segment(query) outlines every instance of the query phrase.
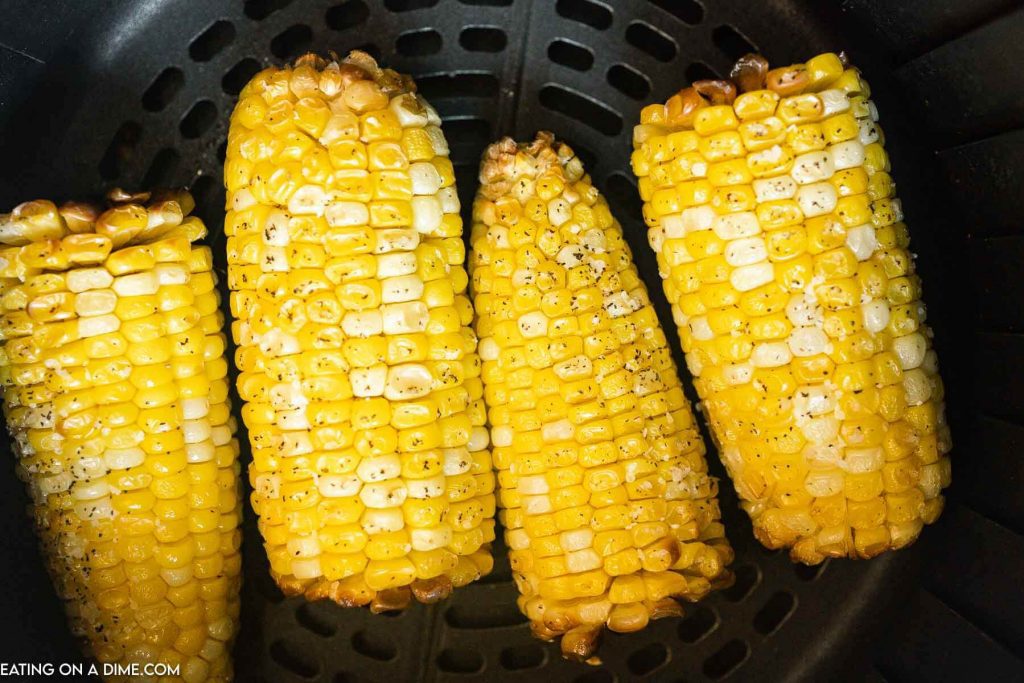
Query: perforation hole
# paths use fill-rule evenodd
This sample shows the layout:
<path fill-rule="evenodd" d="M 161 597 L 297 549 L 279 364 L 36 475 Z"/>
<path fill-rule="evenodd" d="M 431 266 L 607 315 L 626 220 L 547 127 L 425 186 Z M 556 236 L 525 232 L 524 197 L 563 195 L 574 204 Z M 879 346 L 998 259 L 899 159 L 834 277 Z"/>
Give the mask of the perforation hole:
<path fill-rule="evenodd" d="M 653 4 L 666 11 L 685 23 L 691 25 L 697 24 L 703 19 L 704 13 L 704 9 L 702 5 L 694 0 L 648 0 Z"/>
<path fill-rule="evenodd" d="M 556 12 L 561 16 L 567 19 L 590 26 L 595 29 L 602 30 L 606 29 L 611 25 L 613 16 L 610 8 L 603 4 L 587 0 L 559 0 L 556 4 Z"/>
<path fill-rule="evenodd" d="M 213 195 L 221 184 L 212 176 L 208 175 L 200 175 L 191 185 L 188 189 L 194 200 L 197 206 L 202 206 L 213 199 Z"/>
<path fill-rule="evenodd" d="M 366 631 L 359 631 L 352 636 L 352 647 L 358 653 L 369 658 L 380 661 L 391 661 L 397 657 L 397 650 L 393 641 L 388 637 Z"/>
<path fill-rule="evenodd" d="M 143 95 L 142 100 L 143 105 L 146 110 L 155 112 L 163 110 L 174 98 L 184 85 L 185 80 L 183 71 L 175 67 L 169 67 L 160 73 Z"/>
<path fill-rule="evenodd" d="M 753 622 L 755 630 L 764 635 L 768 635 L 774 632 L 785 622 L 795 609 L 796 601 L 793 595 L 783 590 L 774 594 L 755 615 Z"/>
<path fill-rule="evenodd" d="M 215 22 L 201 34 L 193 40 L 189 47 L 189 54 L 194 61 L 203 62 L 208 61 L 218 54 L 234 40 L 236 33 L 234 25 L 226 20 L 220 20 Z"/>
<path fill-rule="evenodd" d="M 439 0 L 385 0 L 384 5 L 389 11 L 396 12 L 404 12 L 430 8 L 436 5 Z"/>
<path fill-rule="evenodd" d="M 311 679 L 319 674 L 320 667 L 317 661 L 310 658 L 308 649 L 300 643 L 296 643 L 286 639 L 278 639 L 270 645 L 269 653 L 272 660 L 285 669 L 301 677 Z"/>
<path fill-rule="evenodd" d="M 499 656 L 499 662 L 504 669 L 515 671 L 536 668 L 542 666 L 546 660 L 545 650 L 539 645 L 532 642 L 527 644 L 504 648 Z"/>
<path fill-rule="evenodd" d="M 623 125 L 621 116 L 604 105 L 589 99 L 577 93 L 557 85 L 547 85 L 542 88 L 539 94 L 539 99 L 542 105 L 549 109 L 574 119 L 608 136 L 615 136 L 621 132 Z"/>
<path fill-rule="evenodd" d="M 290 5 L 293 0 L 246 0 L 244 7 L 244 11 L 245 15 L 254 20 L 263 20 L 271 14 Z"/>
<path fill-rule="evenodd" d="M 222 79 L 222 88 L 226 94 L 237 96 L 247 83 L 262 69 L 262 65 L 255 58 L 244 58 L 227 71 Z"/>
<path fill-rule="evenodd" d="M 313 633 L 322 637 L 332 637 L 337 631 L 337 627 L 332 622 L 329 617 L 329 612 L 325 611 L 323 603 L 307 603 L 300 605 L 296 612 L 296 621 L 303 627 Z"/>
<path fill-rule="evenodd" d="M 162 187 L 170 185 L 170 180 L 177 169 L 180 162 L 180 155 L 174 148 L 165 148 L 156 153 L 142 181 L 142 186 L 147 188 L 158 187 Z"/>
<path fill-rule="evenodd" d="M 624 94 L 634 99 L 641 100 L 647 97 L 651 90 L 651 85 L 646 76 L 627 65 L 621 64 L 615 64 L 608 70 L 607 77 L 608 83 Z"/>
<path fill-rule="evenodd" d="M 410 57 L 415 57 L 431 55 L 440 52 L 443 42 L 441 34 L 431 28 L 403 33 L 396 39 L 396 50 L 399 54 Z"/>
<path fill-rule="evenodd" d="M 743 663 L 749 655 L 750 649 L 746 643 L 733 638 L 703 663 L 703 672 L 710 678 L 716 680 L 721 679 L 733 671 Z"/>
<path fill-rule="evenodd" d="M 439 653 L 436 661 L 439 668 L 442 672 L 469 674 L 482 672 L 485 664 L 483 657 L 479 652 L 466 649 L 448 648 Z"/>
<path fill-rule="evenodd" d="M 718 620 L 714 612 L 706 607 L 698 606 L 686 615 L 684 619 L 679 622 L 678 633 L 681 640 L 688 644 L 695 644 L 714 631 L 718 624 Z"/>
<path fill-rule="evenodd" d="M 826 559 L 825 561 L 817 565 L 807 565 L 800 563 L 794 563 L 792 566 L 794 572 L 799 579 L 803 581 L 815 581 L 823 575 L 831 561 L 830 559 Z"/>
<path fill-rule="evenodd" d="M 357 679 L 347 672 L 342 671 L 335 674 L 332 679 L 331 678 L 332 683 L 355 683 Z"/>
<path fill-rule="evenodd" d="M 572 683 L 615 683 L 617 679 L 615 675 L 609 670 L 601 668 L 602 669 L 594 669 L 582 674 L 574 679 Z"/>
<path fill-rule="evenodd" d="M 429 100 L 450 97 L 491 97 L 497 95 L 499 86 L 497 77 L 487 73 L 454 73 L 421 77 L 417 79 L 418 91 Z"/>
<path fill-rule="evenodd" d="M 753 45 L 751 41 L 744 36 L 735 28 L 729 25 L 720 25 L 713 30 L 711 35 L 713 43 L 727 56 L 734 60 L 738 59 L 748 53 L 757 52 L 757 48 Z"/>
<path fill-rule="evenodd" d="M 507 36 L 501 28 L 490 26 L 480 26 L 476 27 L 468 27 L 461 32 L 459 38 L 460 45 L 468 51 L 496 53 L 504 50 L 507 45 Z"/>
<path fill-rule="evenodd" d="M 556 63 L 581 72 L 589 70 L 594 62 L 594 56 L 590 49 L 584 46 L 557 38 L 548 45 L 548 57 Z"/>
<path fill-rule="evenodd" d="M 664 62 L 668 62 L 675 58 L 678 51 L 676 44 L 669 36 L 650 25 L 643 22 L 635 21 L 628 26 L 625 35 L 627 42 L 658 60 Z"/>
<path fill-rule="evenodd" d="M 696 81 L 710 79 L 717 79 L 719 76 L 713 69 L 703 62 L 695 62 L 686 67 L 684 73 L 687 80 L 692 83 Z"/>
<path fill-rule="evenodd" d="M 186 138 L 191 139 L 199 138 L 217 122 L 217 108 L 210 100 L 201 100 L 196 102 L 182 120 L 179 127 L 182 135 Z"/>
<path fill-rule="evenodd" d="M 271 52 L 279 58 L 284 59 L 295 57 L 307 51 L 312 42 L 313 35 L 312 30 L 308 25 L 298 24 L 292 26 L 275 36 L 271 42 Z"/>
<path fill-rule="evenodd" d="M 623 173 L 619 172 L 611 173 L 606 181 L 605 196 L 615 215 L 623 217 L 638 217 L 642 215 L 642 202 L 639 197 L 637 187 L 631 179 Z"/>
<path fill-rule="evenodd" d="M 723 596 L 727 599 L 734 602 L 739 602 L 743 600 L 752 593 L 760 581 L 760 572 L 755 565 L 747 564 L 738 566 L 734 569 L 735 581 L 732 586 L 722 592 Z"/>
<path fill-rule="evenodd" d="M 120 126 L 113 137 L 99 164 L 100 176 L 106 180 L 112 180 L 119 177 L 124 164 L 128 162 L 133 155 L 142 133 L 141 125 L 133 121 L 128 121 Z"/>
<path fill-rule="evenodd" d="M 669 661 L 670 653 L 665 644 L 654 642 L 632 653 L 627 660 L 627 666 L 632 673 L 638 676 L 646 676 L 654 672 L 663 666 Z"/>
<path fill-rule="evenodd" d="M 325 20 L 329 28 L 336 30 L 344 30 L 356 27 L 366 22 L 371 12 L 363 0 L 348 0 L 328 9 L 325 16 Z"/>
<path fill-rule="evenodd" d="M 464 629 L 475 629 L 504 628 L 526 623 L 527 619 L 518 608 L 514 602 L 502 603 L 484 603 L 477 601 L 469 603 L 452 605 L 445 613 L 445 620 L 450 627 Z M 455 138 L 451 132 L 446 121 L 446 136 Z"/>

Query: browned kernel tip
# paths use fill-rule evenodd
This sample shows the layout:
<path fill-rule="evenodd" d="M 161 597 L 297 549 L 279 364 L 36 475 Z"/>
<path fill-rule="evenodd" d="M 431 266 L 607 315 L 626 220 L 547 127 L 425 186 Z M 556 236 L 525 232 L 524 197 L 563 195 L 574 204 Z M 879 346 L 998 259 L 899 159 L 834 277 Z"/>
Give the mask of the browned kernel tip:
<path fill-rule="evenodd" d="M 570 630 L 562 637 L 560 645 L 563 657 L 567 659 L 582 662 L 590 660 L 596 652 L 602 630 L 599 626 L 583 625 Z"/>
<path fill-rule="evenodd" d="M 59 208 L 59 213 L 67 225 L 69 230 L 74 233 L 91 232 L 94 224 L 99 215 L 99 211 L 94 205 L 77 202 L 67 202 Z"/>
<path fill-rule="evenodd" d="M 445 599 L 451 595 L 453 588 L 451 580 L 447 575 L 442 575 L 431 579 L 421 579 L 413 582 L 410 587 L 413 596 L 420 602 L 426 604 L 432 604 Z"/>
<path fill-rule="evenodd" d="M 736 85 L 741 93 L 763 89 L 766 82 L 766 76 L 769 70 L 769 62 L 764 56 L 754 53 L 749 53 L 738 59 L 730 71 L 730 78 Z"/>
<path fill-rule="evenodd" d="M 674 95 L 667 101 L 667 123 L 675 126 L 692 127 L 696 112 L 707 105 L 706 100 L 691 86 Z"/>
<path fill-rule="evenodd" d="M 400 611 L 408 607 L 411 601 L 412 594 L 408 587 L 399 587 L 381 591 L 375 594 L 370 603 L 370 611 L 375 614 L 392 611 Z"/>
<path fill-rule="evenodd" d="M 837 56 L 838 56 L 840 62 L 844 69 L 849 67 L 851 63 L 849 57 L 845 51 L 840 51 Z"/>
<path fill-rule="evenodd" d="M 110 189 L 106 196 L 107 200 L 113 204 L 134 203 L 144 203 L 150 200 L 152 192 L 143 192 L 131 193 L 120 187 Z"/>
<path fill-rule="evenodd" d="M 655 620 L 670 617 L 681 617 L 685 614 L 682 606 L 672 598 L 665 598 L 658 601 L 645 603 L 649 612 L 651 620 Z"/>
<path fill-rule="evenodd" d="M 767 74 L 766 84 L 769 89 L 784 97 L 799 94 L 809 85 L 810 81 L 805 65 L 799 64 L 770 70 Z"/>
<path fill-rule="evenodd" d="M 286 596 L 291 597 L 307 593 L 308 582 L 290 575 L 288 576 L 280 576 L 276 577 L 276 581 L 280 589 Z"/>
<path fill-rule="evenodd" d="M 709 80 L 695 81 L 692 86 L 701 96 L 710 101 L 711 105 L 731 105 L 735 99 L 737 94 L 736 86 L 730 81 L 717 79 Z"/>
<path fill-rule="evenodd" d="M 646 606 L 641 602 L 625 604 L 619 604 L 614 607 L 607 621 L 607 625 L 610 630 L 620 633 L 634 632 L 646 627 L 650 619 L 650 614 Z"/>
<path fill-rule="evenodd" d="M 367 52 L 360 50 L 352 50 L 342 62 L 342 66 L 348 66 L 357 68 L 367 75 L 366 77 L 375 78 L 380 74 L 381 69 L 376 60 Z"/>
<path fill-rule="evenodd" d="M 530 629 L 533 636 L 544 641 L 551 641 L 558 637 L 562 632 L 549 629 L 544 623 L 537 621 L 530 621 Z"/>
<path fill-rule="evenodd" d="M 297 66 L 307 65 L 319 70 L 323 68 L 326 63 L 324 59 L 315 53 L 309 52 L 295 59 L 292 67 L 299 67 Z"/>

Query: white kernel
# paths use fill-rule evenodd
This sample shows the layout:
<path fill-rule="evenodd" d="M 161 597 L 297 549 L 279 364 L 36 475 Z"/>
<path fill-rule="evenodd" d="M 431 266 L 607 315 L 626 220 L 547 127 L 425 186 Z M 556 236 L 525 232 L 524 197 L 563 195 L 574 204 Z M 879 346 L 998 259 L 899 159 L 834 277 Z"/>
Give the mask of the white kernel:
<path fill-rule="evenodd" d="M 66 277 L 66 285 L 69 291 L 73 293 L 83 292 L 88 290 L 103 289 L 109 288 L 114 280 L 113 276 L 104 268 L 100 267 L 92 268 L 78 268 L 68 271 Z"/>
<path fill-rule="evenodd" d="M 548 325 L 548 318 L 539 310 L 519 316 L 518 325 L 521 335 L 527 339 L 541 337 L 547 335 Z"/>
<path fill-rule="evenodd" d="M 385 335 L 425 332 L 429 318 L 429 312 L 425 303 L 421 301 L 410 301 L 401 303 L 389 304 L 381 306 L 381 314 L 383 331 Z"/>
<path fill-rule="evenodd" d="M 451 543 L 453 536 L 452 528 L 448 525 L 444 524 L 434 528 L 419 528 L 410 530 L 410 542 L 413 550 L 422 551 L 427 551 L 446 547 Z"/>
<path fill-rule="evenodd" d="M 723 369 L 723 375 L 726 382 L 730 385 L 734 386 L 748 383 L 752 378 L 754 367 L 751 363 L 735 363 L 725 365 Z"/>
<path fill-rule="evenodd" d="M 706 341 L 714 338 L 714 334 L 706 316 L 695 316 L 689 319 L 688 324 L 693 338 L 700 341 Z"/>
<path fill-rule="evenodd" d="M 879 141 L 879 129 L 877 123 L 872 120 L 865 120 L 863 119 L 858 121 L 859 129 L 858 139 L 864 146 Z"/>
<path fill-rule="evenodd" d="M 571 440 L 574 434 L 574 426 L 567 418 L 556 422 L 543 424 L 541 430 L 542 438 L 545 442 L 550 443 Z"/>
<path fill-rule="evenodd" d="M 794 197 L 798 188 L 797 182 L 790 175 L 786 175 L 765 179 L 755 179 L 752 183 L 756 198 L 759 203 L 776 200 L 787 199 Z"/>
<path fill-rule="evenodd" d="M 806 419 L 832 412 L 835 406 L 835 399 L 831 392 L 823 386 L 817 385 L 805 385 L 797 388 L 794 397 L 794 414 L 797 419 Z"/>
<path fill-rule="evenodd" d="M 362 528 L 370 535 L 398 531 L 405 527 L 404 516 L 402 510 L 397 508 L 373 509 L 369 509 L 365 510 L 360 521 Z"/>
<path fill-rule="evenodd" d="M 442 211 L 447 214 L 458 213 L 461 207 L 456 188 L 454 186 L 438 189 L 436 195 L 441 205 Z"/>
<path fill-rule="evenodd" d="M 569 531 L 565 531 L 560 534 L 559 540 L 561 548 L 567 552 L 573 552 L 593 547 L 594 533 L 591 529 L 585 528 L 581 528 Z"/>
<path fill-rule="evenodd" d="M 660 219 L 660 226 L 663 236 L 672 239 L 679 239 L 685 237 L 686 231 L 686 225 L 681 214 L 664 215 Z M 660 248 L 655 250 L 660 251 Z"/>
<path fill-rule="evenodd" d="M 717 236 L 724 240 L 730 240 L 753 236 L 761 232 L 761 228 L 755 214 L 751 212 L 739 212 L 714 217 L 712 228 Z"/>
<path fill-rule="evenodd" d="M 803 186 L 797 191 L 796 199 L 805 217 L 812 217 L 829 213 L 833 211 L 838 199 L 835 187 L 828 182 L 822 182 Z"/>
<path fill-rule="evenodd" d="M 825 414 L 817 417 L 800 419 L 800 428 L 806 439 L 813 444 L 827 444 L 833 442 L 839 434 L 841 423 L 833 414 Z"/>
<path fill-rule="evenodd" d="M 880 447 L 874 447 L 870 448 L 846 448 L 843 459 L 840 463 L 840 467 L 847 472 L 854 473 L 864 473 L 876 471 L 881 469 L 885 462 L 884 450 Z"/>
<path fill-rule="evenodd" d="M 152 270 L 157 276 L 158 283 L 162 286 L 188 284 L 190 277 L 190 271 L 187 266 L 176 263 L 159 263 Z"/>
<path fill-rule="evenodd" d="M 409 168 L 409 173 L 413 195 L 431 195 L 436 194 L 441 187 L 442 179 L 436 168 L 432 163 L 425 161 L 412 163 Z"/>
<path fill-rule="evenodd" d="M 521 500 L 522 508 L 525 514 L 530 515 L 546 514 L 553 511 L 553 506 L 547 494 L 542 495 L 522 496 Z"/>
<path fill-rule="evenodd" d="M 827 336 L 820 328 L 812 326 L 794 328 L 787 341 L 792 354 L 797 357 L 807 357 L 825 353 L 829 341 Z"/>
<path fill-rule="evenodd" d="M 835 168 L 830 154 L 826 151 L 818 151 L 802 154 L 795 159 L 790 173 L 795 182 L 801 185 L 827 180 L 834 174 Z"/>
<path fill-rule="evenodd" d="M 684 229 L 686 233 L 712 229 L 717 215 L 712 207 L 707 205 L 701 205 L 703 206 L 689 207 L 683 210 L 681 214 Z"/>
<path fill-rule="evenodd" d="M 875 229 L 873 226 L 865 224 L 847 229 L 847 235 L 846 244 L 851 250 L 859 261 L 868 260 L 878 247 L 877 239 Z"/>
<path fill-rule="evenodd" d="M 317 487 L 320 494 L 326 498 L 347 498 L 358 494 L 362 486 L 362 482 L 359 477 L 353 474 L 339 474 L 335 475 L 319 475 L 316 479 Z"/>
<path fill-rule="evenodd" d="M 763 262 L 755 264 L 738 267 L 731 272 L 730 277 L 730 282 L 735 289 L 742 292 L 753 290 L 774 280 L 774 268 L 771 262 Z"/>
<path fill-rule="evenodd" d="M 263 243 L 268 246 L 288 246 L 290 243 L 289 225 L 290 219 L 289 215 L 280 209 L 275 209 L 269 213 L 262 229 L 261 236 Z"/>
<path fill-rule="evenodd" d="M 798 294 L 791 297 L 787 304 L 786 309 L 787 317 L 792 324 L 797 327 L 820 325 L 822 321 L 822 313 L 820 307 L 810 301 L 802 294 Z"/>
<path fill-rule="evenodd" d="M 849 110 L 850 106 L 849 99 L 844 91 L 837 89 L 828 89 L 818 93 L 823 105 L 822 117 L 829 117 Z"/>
<path fill-rule="evenodd" d="M 297 189 L 288 200 L 288 211 L 294 215 L 323 215 L 328 199 L 328 195 L 320 185 L 308 184 Z"/>
<path fill-rule="evenodd" d="M 536 475 L 532 475 L 520 477 L 516 490 L 522 495 L 536 495 L 550 493 L 550 488 L 547 479 L 542 473 Z"/>
<path fill-rule="evenodd" d="M 843 491 L 845 479 L 842 470 L 831 469 L 827 470 L 816 470 L 809 472 L 805 480 L 804 488 L 811 495 L 817 497 L 827 497 L 839 494 Z"/>
<path fill-rule="evenodd" d="M 909 370 L 919 367 L 924 360 L 927 350 L 927 342 L 924 336 L 920 332 L 915 332 L 904 336 L 893 339 L 893 349 L 900 361 L 901 366 L 904 371 Z"/>
<path fill-rule="evenodd" d="M 159 282 L 155 273 L 151 271 L 136 273 L 114 278 L 112 285 L 113 290 L 121 297 L 151 295 L 156 294 L 159 289 Z"/>
<path fill-rule="evenodd" d="M 382 455 L 362 458 L 356 470 L 356 475 L 361 482 L 368 483 L 375 483 L 396 478 L 401 474 L 402 466 L 401 460 L 397 454 Z"/>
<path fill-rule="evenodd" d="M 494 447 L 508 447 L 512 445 L 514 432 L 510 426 L 505 425 L 503 426 L 496 426 L 491 429 L 491 442 Z"/>
<path fill-rule="evenodd" d="M 424 290 L 424 283 L 418 275 L 403 275 L 394 277 L 385 278 L 380 281 L 381 289 L 381 302 L 387 304 L 413 301 L 422 298 Z"/>
<path fill-rule="evenodd" d="M 907 404 L 910 406 L 917 406 L 923 404 L 931 397 L 932 389 L 932 385 L 930 380 L 926 373 L 920 368 L 914 368 L 903 373 L 903 384 L 906 395 Z"/>
<path fill-rule="evenodd" d="M 353 368 L 350 372 L 350 380 L 354 397 L 371 397 L 383 395 L 387 379 L 388 369 L 383 363 L 367 368 Z"/>
<path fill-rule="evenodd" d="M 395 508 L 401 506 L 410 494 L 403 479 L 393 479 L 388 481 L 373 483 L 364 483 L 359 493 L 360 499 L 367 508 L 378 509 Z"/>
<path fill-rule="evenodd" d="M 418 267 L 416 255 L 414 252 L 394 252 L 396 253 L 382 254 L 376 257 L 376 276 L 379 278 L 386 278 L 412 274 L 416 272 Z"/>
<path fill-rule="evenodd" d="M 436 196 L 416 196 L 411 199 L 413 218 L 412 226 L 419 234 L 431 235 L 436 233 L 442 225 L 443 215 L 440 203 Z"/>
<path fill-rule="evenodd" d="M 883 299 L 875 299 L 861 305 L 862 315 L 865 329 L 870 332 L 877 333 L 883 330 L 888 326 L 890 318 L 890 309 L 888 303 Z"/>
<path fill-rule="evenodd" d="M 412 251 L 420 244 L 420 234 L 414 228 L 388 228 L 375 230 L 376 240 L 376 244 L 373 251 L 374 254 L 384 254 L 397 251 Z"/>
<path fill-rule="evenodd" d="M 732 266 L 746 266 L 767 260 L 767 252 L 764 240 L 759 237 L 752 237 L 734 240 L 728 243 L 725 250 L 725 258 L 727 263 Z"/>
<path fill-rule="evenodd" d="M 792 360 L 792 354 L 789 349 L 788 345 L 784 342 L 764 342 L 756 345 L 751 354 L 751 363 L 758 368 L 768 368 L 784 366 Z"/>
<path fill-rule="evenodd" d="M 840 170 L 862 166 L 865 160 L 865 155 L 864 146 L 857 140 L 850 140 L 840 143 L 834 144 L 829 147 L 835 169 Z"/>
<path fill-rule="evenodd" d="M 345 201 L 336 201 L 327 206 L 325 212 L 325 217 L 328 223 L 332 227 L 361 226 L 369 224 L 369 213 L 367 205 L 363 202 Z"/>
<path fill-rule="evenodd" d="M 430 393 L 433 383 L 433 377 L 430 371 L 426 366 L 416 363 L 408 363 L 391 367 L 387 372 L 387 380 L 384 390 L 384 397 L 393 401 L 412 400 L 426 396 Z"/>

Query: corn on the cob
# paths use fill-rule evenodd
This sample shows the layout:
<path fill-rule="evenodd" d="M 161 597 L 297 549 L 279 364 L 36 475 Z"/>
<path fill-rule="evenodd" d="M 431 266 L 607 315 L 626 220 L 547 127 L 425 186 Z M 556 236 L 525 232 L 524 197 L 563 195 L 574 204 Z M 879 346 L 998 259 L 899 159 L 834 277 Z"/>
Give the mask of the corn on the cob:
<path fill-rule="evenodd" d="M 839 55 L 822 54 L 804 63 L 770 71 L 763 58 L 752 55 L 737 62 L 733 81 L 700 81 L 662 104 L 646 107 L 635 131 L 634 170 L 639 177 L 645 217 L 686 355 L 728 470 L 761 542 L 770 548 L 790 547 L 793 559 L 815 564 L 827 557 L 868 557 L 909 544 L 942 512 L 942 489 L 950 482 L 950 434 L 943 415 L 943 392 L 908 237 L 868 84 Z"/>
<path fill-rule="evenodd" d="M 229 210 L 226 223 L 233 332 L 238 345 L 239 388 L 253 450 L 252 499 L 275 578 L 284 591 L 379 610 L 402 608 L 411 600 L 433 602 L 490 571 L 494 521 L 494 488 L 470 302 L 467 296 L 462 227 L 451 162 L 437 113 L 416 93 L 411 79 L 381 68 L 366 53 L 354 52 L 341 63 L 306 55 L 290 67 L 265 69 L 245 87 L 232 117 L 225 174 Z"/>
<path fill-rule="evenodd" d="M 232 679 L 230 654 L 239 612 L 241 507 L 234 419 L 230 416 L 223 322 L 209 248 L 191 245 L 206 232 L 202 222 L 188 214 L 194 204 L 187 193 L 172 194 L 144 205 L 150 195 L 121 195 L 113 207 L 101 214 L 87 205 L 31 201 L 0 217 L 0 305 L 0 373 L 5 387 L 4 410 L 18 461 L 17 470 L 32 495 L 31 510 L 53 581 L 66 607 L 74 634 L 82 639 L 87 653 L 104 663 L 133 664 L 162 663 L 178 667 L 179 675 L 166 678 L 194 683 Z"/>
<path fill-rule="evenodd" d="M 732 578 L 726 567 L 733 555 L 719 520 L 716 480 L 707 475 L 704 446 L 663 334 L 618 223 L 570 148 L 541 132 L 533 143 L 518 145 L 508 137 L 492 145 L 483 156 L 480 191 L 474 206 L 470 266 L 495 464 L 498 469 L 501 513 L 523 612 L 530 618 L 534 634 L 547 639 L 561 635 L 564 655 L 589 659 L 603 626 L 622 632 L 641 629 L 652 619 L 681 613 L 675 597 L 693 601 Z"/>

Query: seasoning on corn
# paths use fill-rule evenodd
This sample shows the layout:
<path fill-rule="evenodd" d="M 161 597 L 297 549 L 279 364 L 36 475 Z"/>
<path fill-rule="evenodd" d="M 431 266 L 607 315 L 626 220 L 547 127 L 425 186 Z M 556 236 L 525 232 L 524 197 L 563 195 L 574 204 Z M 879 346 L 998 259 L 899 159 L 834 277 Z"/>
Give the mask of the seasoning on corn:
<path fill-rule="evenodd" d="M 686 356 L 728 470 L 761 542 L 771 548 L 790 547 L 792 559 L 814 565 L 829 557 L 868 558 L 915 541 L 924 524 L 937 520 L 950 479 L 950 434 L 943 415 L 943 390 L 909 242 L 869 87 L 841 55 L 822 54 L 803 64 L 769 70 L 764 57 L 749 55 L 732 72 L 741 93 L 715 102 L 696 93 L 701 83 L 643 111 L 634 135 L 633 167 L 637 176 L 649 233 Z"/>
<path fill-rule="evenodd" d="M 437 113 L 417 94 L 410 78 L 382 68 L 366 53 L 354 52 L 339 63 L 307 54 L 290 67 L 265 69 L 244 88 L 232 117 L 225 170 L 229 276 L 243 414 L 252 445 L 252 498 L 274 577 L 284 591 L 378 611 L 403 608 L 412 598 L 431 603 L 492 570 L 490 544 L 494 536 L 494 489 L 471 308 L 466 292 L 462 227 L 451 162 Z"/>
<path fill-rule="evenodd" d="M 682 613 L 674 598 L 695 600 L 732 580 L 726 567 L 733 555 L 720 522 L 716 481 L 707 475 L 704 446 L 665 339 L 618 223 L 570 148 L 541 132 L 533 143 L 518 145 L 508 137 L 492 145 L 484 154 L 472 228 L 470 267 L 495 463 L 499 473 L 501 512 L 521 607 L 538 638 L 560 637 L 563 655 L 585 660 L 593 656 L 603 626 L 621 632 L 640 630 L 652 619 Z"/>
<path fill-rule="evenodd" d="M 97 661 L 122 665 L 160 663 L 180 667 L 176 680 L 194 683 L 232 680 L 230 653 L 239 615 L 241 504 L 236 426 L 229 409 L 223 321 L 209 247 L 191 245 L 207 232 L 197 217 L 187 216 L 194 204 L 188 193 L 128 195 L 118 190 L 113 206 L 102 213 L 83 203 L 58 207 L 46 200 L 24 203 L 0 219 L 0 374 L 4 387 L 4 409 L 20 476 L 26 483 L 33 501 L 31 511 L 55 587 L 64 602 L 73 632 Z"/>

